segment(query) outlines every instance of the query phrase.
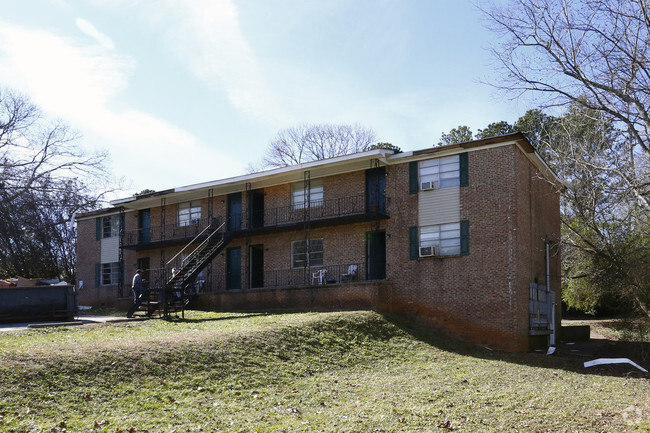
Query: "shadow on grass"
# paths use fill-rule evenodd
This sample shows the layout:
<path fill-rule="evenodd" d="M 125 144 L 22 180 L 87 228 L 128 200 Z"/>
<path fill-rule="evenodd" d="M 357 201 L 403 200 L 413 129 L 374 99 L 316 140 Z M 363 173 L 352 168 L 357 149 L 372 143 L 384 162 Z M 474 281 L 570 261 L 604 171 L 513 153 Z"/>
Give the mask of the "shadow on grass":
<path fill-rule="evenodd" d="M 595 375 L 619 377 L 629 377 L 650 379 L 650 373 L 645 373 L 630 364 L 612 364 L 589 367 L 584 367 L 584 362 L 599 358 L 628 358 L 645 369 L 650 371 L 650 342 L 600 340 L 596 342 L 590 341 L 594 345 L 593 352 L 589 356 L 567 353 L 562 351 L 562 343 L 558 345 L 559 350 L 552 355 L 547 355 L 546 352 L 512 353 L 493 350 L 449 337 L 427 328 L 397 317 L 384 316 L 386 320 L 418 340 L 442 350 L 455 353 L 460 355 L 489 360 L 494 360 L 541 368 L 560 369 L 586 375 Z"/>
<path fill-rule="evenodd" d="M 243 319 L 255 317 L 266 316 L 272 315 L 269 313 L 259 313 L 237 314 L 230 316 L 217 317 L 195 318 L 188 318 L 172 317 L 165 319 L 171 322 L 194 323 L 217 322 L 221 321 Z M 273 315 L 284 314 L 282 313 L 274 313 Z"/>
<path fill-rule="evenodd" d="M 641 371 L 629 364 L 617 364 L 588 367 L 584 367 L 584 362 L 598 358 L 627 358 L 650 371 L 650 342 L 617 341 L 605 340 L 592 341 L 591 356 L 583 356 L 567 353 L 560 344 L 555 354 L 546 356 L 546 352 L 512 353 L 493 350 L 449 337 L 428 328 L 399 317 L 378 314 L 388 324 L 418 340 L 441 350 L 475 358 L 500 361 L 541 368 L 559 369 L 586 375 L 595 375 L 619 377 L 650 378 L 650 374 Z M 234 313 L 218 317 L 176 318 L 169 320 L 184 323 L 214 322 L 244 319 L 263 316 L 275 316 L 299 313 L 301 311 L 284 311 L 282 312 L 250 312 Z M 382 340 L 390 338 L 394 335 L 387 327 L 371 320 L 367 323 L 348 323 L 348 329 L 365 335 L 371 339 Z"/>

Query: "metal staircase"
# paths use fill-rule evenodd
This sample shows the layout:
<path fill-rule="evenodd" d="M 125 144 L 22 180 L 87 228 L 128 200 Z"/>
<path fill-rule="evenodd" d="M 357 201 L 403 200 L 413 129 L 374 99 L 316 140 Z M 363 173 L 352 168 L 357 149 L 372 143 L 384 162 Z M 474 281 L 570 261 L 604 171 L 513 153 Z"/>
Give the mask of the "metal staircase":
<path fill-rule="evenodd" d="M 163 287 L 150 289 L 149 301 L 143 304 L 142 309 L 146 310 L 146 315 L 150 317 L 156 314 L 168 319 L 173 315 L 177 316 L 179 312 L 184 319 L 184 309 L 196 294 L 194 287 L 194 283 L 198 275 L 210 262 L 214 257 L 222 251 L 230 240 L 230 236 L 224 229 L 225 223 L 220 224 L 215 220 L 193 239 L 177 254 L 167 262 L 167 266 L 202 238 L 207 235 L 194 250 L 183 259 L 177 271 L 172 274 Z"/>

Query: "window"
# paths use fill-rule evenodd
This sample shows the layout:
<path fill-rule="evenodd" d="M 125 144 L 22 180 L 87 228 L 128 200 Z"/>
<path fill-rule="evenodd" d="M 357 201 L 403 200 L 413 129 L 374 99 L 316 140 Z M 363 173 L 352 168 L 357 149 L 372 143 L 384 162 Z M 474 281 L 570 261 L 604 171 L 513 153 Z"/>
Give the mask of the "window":
<path fill-rule="evenodd" d="M 428 160 L 419 162 L 419 190 L 444 188 L 456 186 L 460 186 L 460 164 L 458 155 L 453 156 Z"/>
<path fill-rule="evenodd" d="M 119 219 L 120 221 L 119 215 L 112 215 L 103 217 L 102 218 L 102 238 L 106 238 L 115 237 L 119 236 Z"/>
<path fill-rule="evenodd" d="M 101 270 L 101 285 L 117 285 L 119 282 L 120 269 L 119 262 L 115 262 L 113 263 L 103 263 Z"/>
<path fill-rule="evenodd" d="M 419 244 L 420 248 L 425 247 L 433 247 L 437 250 L 437 255 L 456 255 L 461 254 L 461 225 L 459 221 L 458 223 L 452 223 L 420 227 L 419 240 Z"/>
<path fill-rule="evenodd" d="M 201 217 L 201 201 L 193 201 L 191 202 L 182 203 L 178 205 L 178 226 L 188 226 L 192 224 L 199 224 Z"/>
<path fill-rule="evenodd" d="M 315 239 L 303 241 L 298 241 L 292 242 L 292 268 L 299 268 L 321 266 L 323 265 L 323 238 L 319 239 Z"/>
<path fill-rule="evenodd" d="M 322 179 L 316 179 L 311 181 L 310 182 L 310 188 L 307 195 L 304 186 L 304 182 L 299 182 L 292 184 L 292 209 L 304 209 L 308 194 L 309 207 L 318 207 L 323 205 L 323 183 Z"/>

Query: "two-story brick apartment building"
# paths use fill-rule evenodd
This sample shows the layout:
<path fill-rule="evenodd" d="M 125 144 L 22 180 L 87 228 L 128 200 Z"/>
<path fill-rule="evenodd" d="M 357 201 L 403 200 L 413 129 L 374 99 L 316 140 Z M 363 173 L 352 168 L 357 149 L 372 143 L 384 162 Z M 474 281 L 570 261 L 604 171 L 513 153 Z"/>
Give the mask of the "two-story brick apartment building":
<path fill-rule="evenodd" d="M 379 149 L 242 176 L 172 189 L 111 202 L 113 207 L 78 216 L 78 303 L 85 305 L 123 305 L 130 298 L 130 280 L 136 268 L 143 268 L 151 286 L 164 286 L 174 266 L 182 267 L 194 246 L 213 234 L 222 239 L 194 270 L 193 280 L 196 307 L 227 311 L 273 311 L 365 308 L 408 318 L 449 335 L 497 349 L 526 351 L 533 340 L 552 334 L 560 313 L 551 296 L 560 299 L 560 266 L 557 246 L 560 239 L 559 192 L 562 185 L 523 135 L 518 133 L 471 142 L 402 153 Z M 192 247 L 185 246 L 198 234 Z"/>

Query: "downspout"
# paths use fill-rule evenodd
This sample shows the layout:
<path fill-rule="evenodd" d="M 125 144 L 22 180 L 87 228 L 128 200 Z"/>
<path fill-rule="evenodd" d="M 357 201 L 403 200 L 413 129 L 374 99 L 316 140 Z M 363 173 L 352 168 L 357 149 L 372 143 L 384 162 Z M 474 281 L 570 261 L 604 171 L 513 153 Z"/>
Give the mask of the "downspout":
<path fill-rule="evenodd" d="M 546 272 L 546 289 L 547 301 L 550 305 L 550 321 L 549 326 L 551 331 L 549 345 L 552 347 L 554 347 L 556 343 L 556 328 L 555 323 L 556 319 L 555 315 L 556 303 L 554 302 L 550 302 L 551 298 L 550 281 L 550 247 L 551 241 L 547 240 L 545 244 Z M 555 301 L 554 296 L 552 301 Z"/>

